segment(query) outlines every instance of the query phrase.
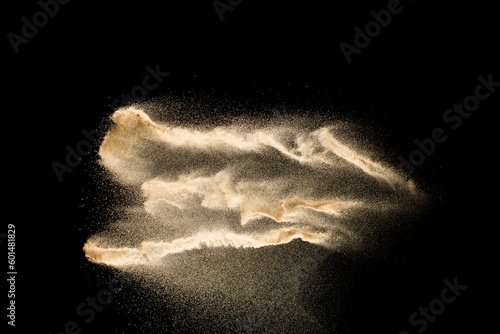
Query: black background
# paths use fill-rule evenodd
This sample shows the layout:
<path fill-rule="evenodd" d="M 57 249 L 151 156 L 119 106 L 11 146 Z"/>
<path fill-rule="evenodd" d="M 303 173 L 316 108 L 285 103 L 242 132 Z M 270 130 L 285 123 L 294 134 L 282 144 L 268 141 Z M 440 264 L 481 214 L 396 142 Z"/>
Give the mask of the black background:
<path fill-rule="evenodd" d="M 412 140 L 428 137 L 432 129 L 443 126 L 442 116 L 445 110 L 474 92 L 478 76 L 491 74 L 499 82 L 498 18 L 492 4 L 477 2 L 458 2 L 404 1 L 402 10 L 348 65 L 339 47 L 341 41 L 353 44 L 354 26 L 362 27 L 371 20 L 370 11 L 386 8 L 387 1 L 300 2 L 245 0 L 221 22 L 210 0 L 166 2 L 72 2 L 61 6 L 58 14 L 15 54 L 8 40 L 4 38 L 5 85 L 4 90 L 4 177 L 9 185 L 3 223 L 15 223 L 17 230 L 17 332 L 59 332 L 75 315 L 76 306 L 103 286 L 96 276 L 98 269 L 90 270 L 81 248 L 92 232 L 90 207 L 81 205 L 91 186 L 88 172 L 95 152 L 59 184 L 50 164 L 65 159 L 65 145 L 74 146 L 83 139 L 81 130 L 96 128 L 100 120 L 111 113 L 110 102 L 142 82 L 147 65 L 170 72 L 170 76 L 148 96 L 204 94 L 210 92 L 215 99 L 298 106 L 307 109 L 335 106 L 334 111 L 366 126 L 374 128 L 391 146 L 385 149 L 394 164 L 399 154 L 406 156 L 415 148 Z M 423 189 L 440 189 L 436 207 L 417 231 L 400 240 L 408 258 L 397 285 L 372 280 L 367 294 L 381 297 L 370 311 L 350 314 L 349 327 L 353 333 L 396 333 L 409 328 L 407 316 L 437 297 L 444 286 L 442 280 L 456 277 L 469 288 L 424 332 L 431 333 L 483 332 L 494 322 L 496 299 L 494 235 L 496 230 L 496 146 L 498 95 L 497 91 L 439 147 L 414 176 Z M 40 9 L 36 1 L 24 1 L 3 11 L 4 37 L 9 32 L 20 33 L 23 15 L 29 18 Z M 81 327 L 87 333 L 111 333 L 111 327 L 126 332 L 128 321 L 133 323 L 110 306 L 90 325 Z M 366 308 L 361 291 L 359 310 Z M 370 281 L 370 274 L 361 280 Z"/>

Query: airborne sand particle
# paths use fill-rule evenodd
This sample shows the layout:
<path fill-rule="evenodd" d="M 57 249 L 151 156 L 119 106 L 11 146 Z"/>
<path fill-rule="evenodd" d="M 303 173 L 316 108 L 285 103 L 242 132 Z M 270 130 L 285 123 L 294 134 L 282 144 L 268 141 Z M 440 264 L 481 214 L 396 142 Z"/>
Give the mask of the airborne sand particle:
<path fill-rule="evenodd" d="M 423 196 L 411 180 L 407 180 L 393 168 L 351 148 L 336 137 L 333 127 L 319 127 L 312 131 L 297 127 L 274 126 L 265 128 L 230 125 L 206 129 L 175 126 L 154 121 L 144 110 L 127 106 L 116 111 L 112 117 L 114 125 L 106 135 L 99 151 L 101 163 L 114 179 L 122 185 L 136 190 L 136 196 L 142 206 L 128 208 L 132 215 L 114 224 L 112 231 L 100 233 L 90 238 L 83 248 L 87 257 L 91 261 L 163 280 L 169 277 L 193 295 L 218 291 L 237 300 L 255 300 L 254 291 L 260 280 L 268 285 L 259 295 L 265 296 L 276 290 L 273 279 L 291 259 L 264 259 L 258 254 L 249 262 L 240 257 L 271 247 L 295 248 L 291 241 L 297 239 L 332 250 L 343 248 L 356 249 L 366 237 L 362 230 L 382 228 L 370 225 L 368 214 L 381 215 L 387 212 L 405 212 Z M 220 285 L 215 278 L 227 276 L 227 272 L 221 273 L 221 254 L 230 257 L 227 252 L 236 252 L 236 257 L 223 264 L 233 273 Z M 269 264 L 257 273 L 256 265 L 243 269 L 242 265 L 252 263 L 257 259 Z M 206 257 L 202 265 L 195 258 L 216 249 L 217 258 Z M 238 284 L 242 282 L 255 288 L 244 290 Z M 300 312 L 287 304 L 287 312 Z M 229 312 L 226 307 L 219 305 L 219 312 Z M 257 278 L 267 272 L 268 278 Z M 278 290 L 290 293 L 284 286 Z"/>

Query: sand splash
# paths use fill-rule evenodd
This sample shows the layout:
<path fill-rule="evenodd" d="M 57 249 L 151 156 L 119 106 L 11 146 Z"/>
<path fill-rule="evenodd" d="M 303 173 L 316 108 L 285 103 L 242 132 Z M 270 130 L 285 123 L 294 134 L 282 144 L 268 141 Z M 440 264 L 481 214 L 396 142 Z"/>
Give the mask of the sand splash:
<path fill-rule="evenodd" d="M 174 126 L 153 121 L 144 110 L 132 107 L 118 109 L 112 116 L 114 125 L 106 135 L 99 150 L 101 163 L 119 183 L 137 190 L 137 196 L 144 205 L 135 209 L 137 221 L 128 223 L 129 232 L 142 239 L 132 246 L 126 245 L 126 237 L 113 234 L 99 234 L 90 238 L 83 248 L 89 261 L 116 267 L 155 264 L 172 254 L 195 249 L 217 247 L 240 248 L 257 248 L 287 243 L 298 238 L 304 241 L 332 248 L 348 243 L 360 242 L 360 237 L 343 223 L 347 218 L 371 211 L 404 210 L 401 198 L 416 198 L 421 196 L 411 180 L 407 180 L 393 168 L 353 149 L 336 137 L 334 127 L 320 127 L 312 131 L 286 126 L 275 126 L 263 128 L 228 126 L 205 129 Z"/>

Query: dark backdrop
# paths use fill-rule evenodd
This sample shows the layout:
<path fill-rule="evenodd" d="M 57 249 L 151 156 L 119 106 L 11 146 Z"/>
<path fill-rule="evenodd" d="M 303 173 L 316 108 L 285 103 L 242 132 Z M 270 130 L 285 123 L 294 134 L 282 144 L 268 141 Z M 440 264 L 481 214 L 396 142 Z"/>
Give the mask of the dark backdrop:
<path fill-rule="evenodd" d="M 142 82 L 146 66 L 159 67 L 170 74 L 159 87 L 149 93 L 149 97 L 195 95 L 209 95 L 218 101 L 239 101 L 265 114 L 274 106 L 291 105 L 307 110 L 334 109 L 337 115 L 376 129 L 388 145 L 389 158 L 396 164 L 398 155 L 407 156 L 415 147 L 413 140 L 428 137 L 432 129 L 443 125 L 442 117 L 445 110 L 474 92 L 479 74 L 500 81 L 498 42 L 498 19 L 492 4 L 477 2 L 402 1 L 403 10 L 348 63 L 338 45 L 343 41 L 353 45 L 355 25 L 361 28 L 372 19 L 369 11 L 386 9 L 388 1 L 366 1 L 304 2 L 245 0 L 220 20 L 211 0 L 199 1 L 83 2 L 75 0 L 60 6 L 59 12 L 15 53 L 7 36 L 4 40 L 4 164 L 5 179 L 9 184 L 3 224 L 14 222 L 17 229 L 17 331 L 59 333 L 75 315 L 75 307 L 103 286 L 108 271 L 89 267 L 83 256 L 82 245 L 92 232 L 92 185 L 90 173 L 95 151 L 59 182 L 50 164 L 65 159 L 65 145 L 74 146 L 83 139 L 81 130 L 94 128 L 110 113 L 113 100 Z M 368 286 L 388 292 L 377 302 L 378 308 L 357 317 L 353 312 L 352 331 L 362 333 L 395 333 L 410 328 L 407 318 L 410 314 L 440 295 L 444 280 L 456 277 L 469 288 L 424 332 L 431 333 L 484 332 L 484 325 L 493 323 L 496 284 L 492 271 L 497 261 L 494 257 L 497 179 L 496 144 L 498 101 L 498 91 L 441 144 L 413 176 L 426 189 L 440 190 L 436 208 L 416 232 L 400 242 L 407 245 L 407 266 L 397 287 L 378 282 Z M 20 34 L 24 15 L 30 20 L 41 7 L 36 1 L 22 1 L 3 10 L 4 36 L 11 32 Z M 127 331 L 127 322 L 133 322 L 133 315 L 123 315 L 110 306 L 96 320 L 82 330 L 89 333 L 112 333 L 111 328 Z"/>

